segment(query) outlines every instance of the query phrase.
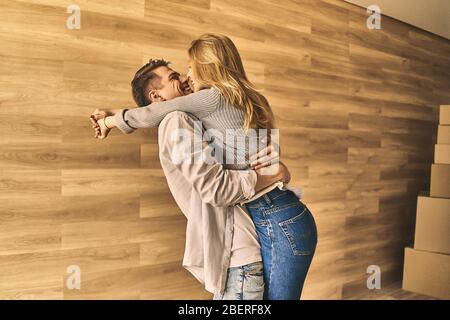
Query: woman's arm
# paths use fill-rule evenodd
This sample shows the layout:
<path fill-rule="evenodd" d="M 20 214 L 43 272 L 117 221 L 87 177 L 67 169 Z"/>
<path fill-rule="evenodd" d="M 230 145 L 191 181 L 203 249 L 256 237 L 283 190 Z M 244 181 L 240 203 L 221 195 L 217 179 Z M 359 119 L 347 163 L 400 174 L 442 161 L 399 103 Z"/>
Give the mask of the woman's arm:
<path fill-rule="evenodd" d="M 265 164 L 259 166 L 264 167 L 272 164 L 267 168 L 263 168 L 256 170 L 227 170 L 219 163 L 208 164 L 207 162 L 195 163 L 186 162 L 182 161 L 175 166 L 193 186 L 199 194 L 203 201 L 216 206 L 232 205 L 244 200 L 251 198 L 255 193 L 278 181 L 282 181 L 288 183 L 290 179 L 290 174 L 286 166 L 279 161 L 279 154 L 273 151 L 270 145 L 255 156 L 264 155 Z M 169 138 L 171 133 L 176 129 L 182 128 L 186 128 L 193 131 L 192 119 L 186 115 L 178 113 L 172 115 L 167 118 L 171 125 L 160 127 L 159 138 L 164 143 L 160 143 L 160 159 L 167 158 L 167 161 L 174 163 L 170 157 L 175 146 L 173 141 Z M 114 117 L 109 117 L 101 119 L 97 121 L 91 117 L 93 127 L 101 129 L 101 133 L 96 129 L 96 137 L 103 136 L 99 139 L 104 139 L 107 135 L 109 131 L 104 124 L 106 123 L 109 129 L 114 123 Z M 203 148 L 196 152 L 204 152 Z M 206 158 L 211 152 L 206 152 Z"/>
<path fill-rule="evenodd" d="M 204 118 L 216 110 L 219 105 L 221 97 L 219 91 L 213 87 L 209 89 L 204 89 L 186 96 L 182 96 L 171 100 L 159 102 L 154 102 L 148 106 L 131 109 L 123 109 L 114 116 L 114 122 L 108 118 L 107 126 L 117 127 L 124 133 L 132 133 L 138 128 L 157 127 L 166 115 L 174 111 L 181 111 L 189 113 L 200 119 Z"/>

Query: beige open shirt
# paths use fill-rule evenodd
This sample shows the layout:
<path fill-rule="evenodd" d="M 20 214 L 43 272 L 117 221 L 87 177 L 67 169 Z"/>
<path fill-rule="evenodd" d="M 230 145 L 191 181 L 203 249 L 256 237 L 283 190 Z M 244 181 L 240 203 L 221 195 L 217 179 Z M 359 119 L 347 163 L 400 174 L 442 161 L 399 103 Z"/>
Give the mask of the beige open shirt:
<path fill-rule="evenodd" d="M 174 111 L 166 116 L 159 126 L 158 136 L 160 160 L 170 189 L 178 205 L 187 219 L 186 240 L 185 250 L 182 265 L 189 271 L 204 285 L 206 290 L 212 293 L 222 293 L 225 288 L 227 277 L 227 269 L 231 266 L 243 265 L 261 260 L 260 247 L 254 225 L 247 212 L 239 205 L 233 205 L 255 196 L 256 174 L 253 170 L 225 170 L 222 165 L 216 162 L 209 164 L 205 162 L 191 163 L 180 161 L 173 161 L 173 156 L 178 143 L 174 137 L 174 132 L 178 129 L 189 130 L 193 135 L 194 129 L 193 119 L 184 112 Z M 202 142 L 205 149 L 208 143 Z M 201 153 L 206 152 L 203 147 Z"/>

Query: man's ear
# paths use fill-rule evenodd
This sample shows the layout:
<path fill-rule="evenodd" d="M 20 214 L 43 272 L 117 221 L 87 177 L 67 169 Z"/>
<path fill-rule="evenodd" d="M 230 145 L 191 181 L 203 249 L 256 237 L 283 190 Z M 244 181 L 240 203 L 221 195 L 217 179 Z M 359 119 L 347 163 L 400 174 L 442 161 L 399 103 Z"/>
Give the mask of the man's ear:
<path fill-rule="evenodd" d="M 150 90 L 148 94 L 148 97 L 151 102 L 154 102 L 163 101 L 163 99 L 159 94 L 158 90 L 153 90 L 155 89 L 151 90 Z"/>

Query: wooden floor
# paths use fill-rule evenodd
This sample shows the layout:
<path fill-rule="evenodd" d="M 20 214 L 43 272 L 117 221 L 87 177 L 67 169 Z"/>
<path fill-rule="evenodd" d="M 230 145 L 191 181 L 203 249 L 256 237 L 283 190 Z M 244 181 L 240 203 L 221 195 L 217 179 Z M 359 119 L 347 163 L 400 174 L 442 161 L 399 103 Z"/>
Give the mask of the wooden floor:
<path fill-rule="evenodd" d="M 348 297 L 344 291 L 342 298 L 348 300 L 438 300 L 432 297 L 403 290 L 401 282 L 394 282 L 385 287 L 384 286 L 378 290 L 371 290 L 364 293 L 359 294 L 355 294 L 351 292 Z"/>
<path fill-rule="evenodd" d="M 229 35 L 238 46 L 251 79 L 263 90 L 274 110 L 279 125 L 284 160 L 290 167 L 294 183 L 305 187 L 304 201 L 312 211 L 318 225 L 319 244 L 303 293 L 303 299 L 357 299 L 369 294 L 366 283 L 368 265 L 378 265 L 381 269 L 383 286 L 401 282 L 404 247 L 412 244 L 418 191 L 429 189 L 430 168 L 436 137 L 439 105 L 450 103 L 450 42 L 384 16 L 381 30 L 367 30 L 365 10 L 339 0 L 144 0 L 76 1 L 81 9 L 81 30 L 67 30 L 66 25 L 68 0 L 7 0 L 0 7 L 0 299 L 185 299 L 210 299 L 211 295 L 181 266 L 184 244 L 185 220 L 171 197 L 158 161 L 156 130 L 141 130 L 129 136 L 114 132 L 109 140 L 96 141 L 87 118 L 95 108 L 133 106 L 129 83 L 136 70 L 150 57 L 163 57 L 172 61 L 175 69 L 185 73 L 187 62 L 186 50 L 191 40 L 204 32 L 220 32 Z M 81 267 L 81 290 L 66 288 L 67 269 L 71 264 Z M 401 293 L 400 298 L 415 298 Z"/>

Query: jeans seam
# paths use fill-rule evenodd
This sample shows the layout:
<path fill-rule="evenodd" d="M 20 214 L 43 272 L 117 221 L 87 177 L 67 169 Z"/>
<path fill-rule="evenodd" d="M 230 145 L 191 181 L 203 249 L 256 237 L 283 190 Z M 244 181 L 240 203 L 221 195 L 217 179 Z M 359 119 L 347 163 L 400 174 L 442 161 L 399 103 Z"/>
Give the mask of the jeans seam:
<path fill-rule="evenodd" d="M 245 205 L 249 208 L 256 209 L 258 208 L 267 206 L 267 203 L 259 203 L 256 205 Z M 282 193 L 277 195 L 272 198 L 269 197 L 269 198 L 271 202 L 280 197 L 287 195 L 284 193 Z M 265 194 L 260 197 L 263 197 L 267 194 Z M 285 190 L 288 191 L 290 190 Z"/>
<path fill-rule="evenodd" d="M 280 193 L 282 194 L 279 194 L 275 196 L 271 199 L 272 201 L 282 196 L 288 195 L 284 193 Z"/>
<path fill-rule="evenodd" d="M 283 221 L 279 223 L 280 226 L 292 223 L 296 220 L 300 219 L 306 212 L 306 207 L 304 207 L 303 211 L 297 215 L 287 220 Z"/>
<path fill-rule="evenodd" d="M 265 221 L 267 224 L 268 232 L 271 244 L 271 261 L 269 273 L 269 279 L 268 288 L 272 287 L 271 286 L 273 272 L 273 268 L 272 261 L 274 261 L 275 255 L 274 243 L 273 234 L 273 229 L 271 223 L 267 221 L 266 217 L 264 214 L 265 220 Z"/>
<path fill-rule="evenodd" d="M 262 263 L 259 261 L 255 261 L 257 262 L 254 262 L 247 264 L 243 266 L 246 273 L 247 272 L 252 270 L 251 267 L 254 267 L 252 266 Z"/>
<path fill-rule="evenodd" d="M 243 267 L 241 268 L 240 269 L 241 274 L 240 276 L 241 282 L 240 280 L 241 285 L 240 292 L 236 295 L 238 295 L 238 299 L 236 300 L 243 300 L 244 292 L 244 287 L 245 275 L 245 271 Z"/>
<path fill-rule="evenodd" d="M 298 203 L 296 202 L 294 203 L 290 203 L 280 206 L 276 206 L 273 208 L 264 210 L 264 214 L 272 214 L 277 212 L 298 205 Z"/>

